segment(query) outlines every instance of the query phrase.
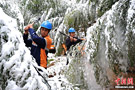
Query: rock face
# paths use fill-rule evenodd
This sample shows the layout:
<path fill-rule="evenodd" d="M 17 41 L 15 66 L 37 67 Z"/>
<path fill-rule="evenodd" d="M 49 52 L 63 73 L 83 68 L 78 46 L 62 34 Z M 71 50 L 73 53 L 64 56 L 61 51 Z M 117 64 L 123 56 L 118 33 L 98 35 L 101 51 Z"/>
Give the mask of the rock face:
<path fill-rule="evenodd" d="M 120 73 L 124 72 L 124 73 L 130 68 L 135 66 L 134 57 L 133 53 L 134 51 L 135 44 L 134 39 L 134 15 L 135 10 L 134 9 L 135 7 L 133 6 L 135 1 L 133 0 L 119 0 L 119 1 L 114 4 L 113 4 L 112 8 L 102 15 L 92 27 L 88 28 L 87 35 L 87 44 L 86 42 L 87 47 L 86 51 L 89 53 L 89 57 L 88 58 L 91 64 L 95 65 L 94 66 L 95 75 L 97 82 L 103 86 L 109 85 L 109 82 L 113 82 L 111 80 L 113 80 L 114 83 L 115 82 L 116 76 L 118 77 L 122 77 L 122 74 Z M 113 73 L 110 77 L 110 74 L 109 73 Z M 114 81 L 113 79 L 115 77 Z M 113 78 L 111 79 L 110 81 L 110 78 Z"/>
<path fill-rule="evenodd" d="M 85 51 L 86 49 L 86 58 L 87 56 L 86 62 L 88 59 L 91 66 L 92 66 L 90 70 L 93 72 L 96 80 L 95 84 L 99 84 L 102 87 L 112 88 L 116 84 L 115 80 L 118 78 L 122 77 L 128 78 L 129 75 L 129 78 L 131 73 L 127 73 L 128 70 L 132 72 L 133 70 L 129 69 L 132 68 L 135 66 L 134 55 L 134 49 L 135 45 L 134 36 L 134 22 L 135 12 L 134 8 L 135 0 L 120 0 L 115 2 L 114 2 L 110 8 L 106 8 L 108 9 L 99 17 L 97 16 L 96 22 L 90 27 L 87 30 L 87 41 L 85 45 L 86 46 Z M 80 73 L 82 70 L 82 72 L 86 73 L 88 72 L 87 68 L 82 68 L 82 63 L 81 64 L 81 65 L 75 68 L 74 65 L 75 64 L 76 66 L 77 61 L 75 61 L 76 60 L 80 60 L 81 62 L 85 61 L 78 58 L 77 59 L 77 55 L 72 55 L 72 57 L 74 57 L 74 62 L 72 62 L 71 68 L 71 75 L 76 76 L 80 75 L 80 79 L 81 77 Z M 95 80 L 91 78 L 87 78 L 86 81 L 87 81 L 89 85 L 88 86 L 90 90 L 93 88 L 92 84 L 90 85 L 91 80 L 95 81 Z M 79 52 L 79 51 L 75 49 L 77 46 L 74 48 L 73 47 L 74 52 L 71 53 Z M 78 74 L 74 71 L 79 70 Z M 88 66 L 85 63 L 83 67 Z M 81 69 L 78 69 L 78 67 L 81 67 Z M 92 73 L 88 73 L 89 76 Z M 102 0 L 102 2 L 104 1 L 106 0 Z M 73 79 L 70 81 L 74 81 Z M 85 74 L 84 75 L 83 77 L 85 77 Z M 100 5 L 102 4 L 97 4 Z"/>

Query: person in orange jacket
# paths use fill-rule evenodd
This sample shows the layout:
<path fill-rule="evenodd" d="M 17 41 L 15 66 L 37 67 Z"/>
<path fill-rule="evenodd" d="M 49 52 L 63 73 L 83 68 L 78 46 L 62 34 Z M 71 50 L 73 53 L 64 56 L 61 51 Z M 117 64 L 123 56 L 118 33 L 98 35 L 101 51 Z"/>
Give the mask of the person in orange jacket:
<path fill-rule="evenodd" d="M 48 21 L 44 21 L 41 25 L 40 31 L 41 37 L 39 37 L 36 33 L 33 28 L 33 24 L 28 24 L 30 25 L 26 26 L 24 30 L 25 30 L 25 32 L 23 36 L 24 42 L 25 43 L 27 47 L 31 47 L 31 55 L 35 58 L 38 65 L 43 67 L 46 68 L 47 68 L 47 55 L 51 46 L 52 42 L 52 40 L 48 34 L 52 28 L 52 24 Z M 28 33 L 30 34 L 31 38 L 32 39 L 28 39 Z"/>

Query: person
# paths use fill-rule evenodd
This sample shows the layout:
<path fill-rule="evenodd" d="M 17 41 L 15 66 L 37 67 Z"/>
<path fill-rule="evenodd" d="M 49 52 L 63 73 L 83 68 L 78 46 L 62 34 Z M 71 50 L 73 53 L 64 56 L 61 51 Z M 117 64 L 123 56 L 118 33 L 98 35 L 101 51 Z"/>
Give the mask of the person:
<path fill-rule="evenodd" d="M 68 31 L 70 35 L 71 36 L 66 39 L 66 46 L 68 51 L 72 45 L 75 45 L 83 40 L 84 39 L 80 39 L 77 37 L 75 37 L 75 32 L 76 32 L 74 28 L 70 28 Z"/>
<path fill-rule="evenodd" d="M 38 36 L 34 30 L 33 28 L 33 24 L 28 24 L 30 25 L 26 26 L 24 30 L 25 30 L 25 32 L 23 36 L 24 42 L 25 43 L 27 47 L 31 47 L 31 55 L 35 58 L 38 65 L 43 67 L 46 68 L 47 68 L 47 55 L 51 46 L 52 42 L 52 40 L 49 35 L 48 35 L 50 31 L 52 28 L 52 24 L 48 21 L 44 21 L 41 25 L 40 32 L 41 36 Z M 31 38 L 32 39 L 28 39 L 28 33 L 30 34 Z"/>

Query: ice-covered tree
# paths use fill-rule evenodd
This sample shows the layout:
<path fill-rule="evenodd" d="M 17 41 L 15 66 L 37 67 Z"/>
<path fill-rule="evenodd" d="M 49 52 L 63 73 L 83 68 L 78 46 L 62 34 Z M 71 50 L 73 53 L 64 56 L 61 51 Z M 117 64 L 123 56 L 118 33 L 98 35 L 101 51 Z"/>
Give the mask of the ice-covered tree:
<path fill-rule="evenodd" d="M 39 76 L 37 72 L 33 66 L 38 67 L 34 59 L 30 54 L 30 51 L 26 48 L 24 43 L 23 40 L 21 32 L 18 31 L 17 22 L 16 20 L 10 17 L 6 14 L 3 11 L 1 7 L 0 9 L 1 16 L 0 19 L 0 73 L 0 88 L 3 90 L 23 90 L 21 89 L 28 90 L 34 90 L 38 89 L 43 90 L 47 90 L 48 88 L 43 79 L 41 76 Z"/>

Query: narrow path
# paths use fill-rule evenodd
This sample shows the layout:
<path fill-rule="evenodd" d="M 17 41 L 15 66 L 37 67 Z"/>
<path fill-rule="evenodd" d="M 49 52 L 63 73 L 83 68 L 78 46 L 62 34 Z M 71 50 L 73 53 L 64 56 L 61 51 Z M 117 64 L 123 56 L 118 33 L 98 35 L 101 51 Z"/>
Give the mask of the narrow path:
<path fill-rule="evenodd" d="M 50 89 L 55 90 L 62 90 L 60 89 L 64 90 L 68 90 L 67 89 L 71 90 L 73 85 L 70 83 L 68 81 L 64 74 L 66 71 L 68 67 L 68 65 L 66 65 L 66 56 L 55 57 L 54 54 L 49 54 L 48 59 L 49 61 L 49 59 L 53 60 L 49 62 L 50 64 L 48 66 L 47 71 L 48 75 L 49 79 L 48 77 L 48 82 L 51 86 L 52 88 Z"/>

